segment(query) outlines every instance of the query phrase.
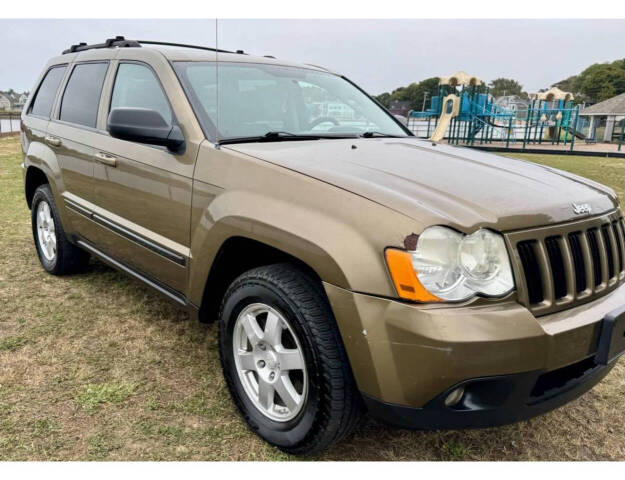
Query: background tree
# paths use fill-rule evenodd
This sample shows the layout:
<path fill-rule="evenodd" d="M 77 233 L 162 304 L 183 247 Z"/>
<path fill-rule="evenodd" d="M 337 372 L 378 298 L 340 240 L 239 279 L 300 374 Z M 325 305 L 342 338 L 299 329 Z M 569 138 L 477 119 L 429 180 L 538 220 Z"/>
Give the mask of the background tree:
<path fill-rule="evenodd" d="M 381 104 L 387 108 L 391 105 L 390 104 L 391 95 L 389 92 L 385 92 L 375 97 Z"/>
<path fill-rule="evenodd" d="M 575 91 L 575 83 L 577 79 L 578 75 L 573 75 L 550 86 L 556 87 L 566 92 L 579 93 Z"/>
<path fill-rule="evenodd" d="M 593 103 L 602 101 L 625 92 L 625 60 L 618 60 L 611 63 L 595 64 L 587 68 L 577 76 L 573 84 L 574 92 L 583 95 L 585 100 Z"/>
<path fill-rule="evenodd" d="M 424 98 L 426 99 L 425 108 L 428 108 L 430 102 L 430 98 L 438 94 L 438 90 L 440 78 L 438 77 L 431 77 L 418 83 L 411 93 L 410 100 L 412 109 L 420 111 L 423 107 L 424 103 Z"/>
<path fill-rule="evenodd" d="M 391 93 L 386 92 L 381 94 L 376 97 L 382 104 L 388 108 L 393 101 L 406 101 L 410 102 L 410 108 L 413 110 L 421 111 L 425 96 L 426 100 L 426 109 L 429 105 L 429 99 L 434 95 L 438 94 L 439 77 L 432 77 L 416 83 L 416 81 L 405 87 L 400 87 L 396 89 Z"/>
<path fill-rule="evenodd" d="M 496 97 L 514 95 L 524 98 L 528 97 L 527 93 L 523 92 L 523 86 L 515 80 L 501 77 L 496 79 L 492 80 L 489 85 L 490 89 L 490 94 Z"/>

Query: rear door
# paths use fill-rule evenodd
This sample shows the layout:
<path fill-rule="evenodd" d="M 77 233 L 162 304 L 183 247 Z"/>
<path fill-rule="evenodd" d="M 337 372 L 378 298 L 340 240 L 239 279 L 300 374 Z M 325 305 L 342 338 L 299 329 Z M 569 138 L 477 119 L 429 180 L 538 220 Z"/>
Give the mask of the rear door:
<path fill-rule="evenodd" d="M 109 65 L 109 61 L 75 63 L 68 79 L 57 107 L 57 111 L 49 123 L 46 141 L 55 152 L 61 171 L 61 178 L 64 186 L 63 197 L 72 226 L 72 231 L 89 240 L 93 240 L 95 233 L 92 222 L 83 214 L 94 201 L 94 186 L 93 179 L 95 150 L 92 146 L 100 134 L 96 127 L 102 89 Z"/>
<path fill-rule="evenodd" d="M 28 151 L 27 145 L 31 142 L 38 142 L 45 143 L 45 137 L 55 101 L 60 87 L 66 74 L 67 68 L 66 64 L 52 66 L 44 73 L 38 87 L 23 116 L 23 122 L 25 138 L 21 139 L 23 140 L 24 151 Z"/>
<path fill-rule="evenodd" d="M 102 136 L 94 153 L 96 161 L 94 173 L 96 205 L 94 219 L 101 227 L 98 232 L 97 243 L 105 252 L 140 273 L 169 287 L 177 292 L 185 292 L 187 283 L 187 271 L 189 259 L 192 178 L 197 146 L 188 142 L 184 153 L 174 154 L 165 148 Z M 109 109 L 124 107 L 136 107 L 157 110 L 168 123 L 177 122 L 177 117 L 154 69 L 146 63 L 121 60 L 117 64 L 108 100 Z"/>

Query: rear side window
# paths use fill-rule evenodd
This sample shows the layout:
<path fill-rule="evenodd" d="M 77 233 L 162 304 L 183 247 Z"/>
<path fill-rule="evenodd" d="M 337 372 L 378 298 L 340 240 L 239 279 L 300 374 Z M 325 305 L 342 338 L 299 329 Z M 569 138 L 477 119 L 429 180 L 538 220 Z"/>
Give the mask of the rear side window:
<path fill-rule="evenodd" d="M 91 63 L 76 65 L 71 75 L 64 92 L 61 104 L 60 116 L 60 120 L 89 127 L 95 128 L 96 124 L 98 108 L 103 84 L 106 73 L 108 67 L 108 63 Z"/>
<path fill-rule="evenodd" d="M 166 97 L 157 78 L 151 69 L 143 65 L 127 63 L 123 63 L 119 65 L 116 77 L 111 102 L 111 110 L 117 108 L 124 107 L 152 109 L 160 113 L 166 122 L 171 125 L 172 123 L 172 112 Z"/>
<path fill-rule="evenodd" d="M 32 104 L 30 111 L 31 114 L 49 118 L 57 91 L 62 80 L 66 70 L 66 66 L 61 66 L 59 67 L 55 67 L 49 70 L 40 85 Z"/>

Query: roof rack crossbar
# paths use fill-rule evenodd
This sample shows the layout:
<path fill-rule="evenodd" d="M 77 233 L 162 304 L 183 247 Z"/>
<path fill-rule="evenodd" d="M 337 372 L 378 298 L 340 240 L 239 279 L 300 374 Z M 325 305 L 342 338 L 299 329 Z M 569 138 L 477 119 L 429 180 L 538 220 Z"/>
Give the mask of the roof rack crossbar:
<path fill-rule="evenodd" d="M 128 40 L 121 36 L 116 36 L 115 38 L 111 38 L 107 39 L 104 43 L 98 44 L 94 44 L 88 45 L 84 42 L 79 43 L 71 46 L 70 48 L 63 51 L 62 54 L 65 54 L 77 52 L 94 49 L 99 49 L 117 47 L 141 47 L 140 43 L 136 41 L 132 40 Z"/>

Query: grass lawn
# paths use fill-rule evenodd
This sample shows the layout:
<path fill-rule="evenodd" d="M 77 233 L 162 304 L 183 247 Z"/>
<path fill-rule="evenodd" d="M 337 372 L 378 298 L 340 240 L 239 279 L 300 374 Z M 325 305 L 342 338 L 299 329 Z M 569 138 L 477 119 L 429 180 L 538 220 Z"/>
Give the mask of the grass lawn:
<path fill-rule="evenodd" d="M 39 265 L 31 237 L 30 216 L 24 200 L 18 140 L 0 138 L 0 460 L 279 460 L 291 458 L 266 444 L 249 431 L 233 407 L 219 367 L 215 327 L 188 321 L 186 314 L 140 284 L 94 260 L 85 274 L 59 278 L 46 274 Z M 529 421 L 505 427 L 465 431 L 419 432 L 394 429 L 367 420 L 355 436 L 329 450 L 318 459 L 356 460 L 625 460 L 625 359 L 591 392 L 558 410 Z M 591 177 L 615 188 L 623 198 L 623 160 L 590 158 L 518 155 Z"/>
<path fill-rule="evenodd" d="M 612 188 L 618 194 L 621 207 L 625 204 L 625 159 L 621 158 L 592 157 L 568 155 L 536 154 L 527 154 L 515 153 L 513 154 L 503 154 L 506 156 L 535 162 L 563 170 L 566 170 L 575 174 L 586 177 L 604 184 Z"/>

